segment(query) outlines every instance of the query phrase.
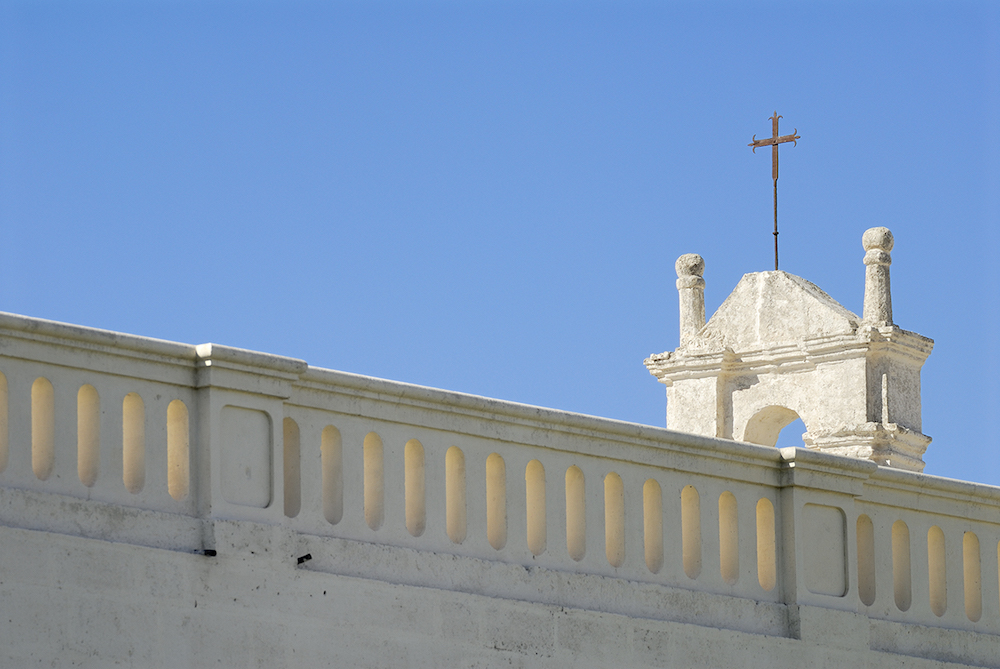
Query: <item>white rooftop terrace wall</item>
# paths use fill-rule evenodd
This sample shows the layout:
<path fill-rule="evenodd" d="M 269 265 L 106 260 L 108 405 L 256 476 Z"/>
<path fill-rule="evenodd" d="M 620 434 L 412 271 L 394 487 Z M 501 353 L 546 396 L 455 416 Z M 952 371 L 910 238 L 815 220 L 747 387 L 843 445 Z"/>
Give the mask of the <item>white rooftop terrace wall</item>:
<path fill-rule="evenodd" d="M 462 666 L 865 666 L 896 667 L 1000 666 L 1000 489 L 882 467 L 871 462 L 799 449 L 778 449 L 595 418 L 313 368 L 302 361 L 212 345 L 188 346 L 3 314 L 0 321 L 0 650 L 9 666 Z"/>

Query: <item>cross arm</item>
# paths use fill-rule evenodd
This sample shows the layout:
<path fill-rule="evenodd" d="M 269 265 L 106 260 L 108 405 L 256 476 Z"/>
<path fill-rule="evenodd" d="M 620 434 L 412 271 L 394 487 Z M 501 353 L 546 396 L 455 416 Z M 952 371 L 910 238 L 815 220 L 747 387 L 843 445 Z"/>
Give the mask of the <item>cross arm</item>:
<path fill-rule="evenodd" d="M 801 137 L 794 133 L 792 134 L 778 137 L 764 138 L 757 140 L 755 134 L 752 142 L 747 145 L 754 149 L 766 146 L 776 145 L 782 143 L 793 142 L 793 145 L 797 145 L 797 140 Z"/>
<path fill-rule="evenodd" d="M 748 146 L 753 148 L 753 149 L 771 145 L 775 143 L 774 138 L 768 138 L 757 140 L 754 134 L 753 140 Z"/>

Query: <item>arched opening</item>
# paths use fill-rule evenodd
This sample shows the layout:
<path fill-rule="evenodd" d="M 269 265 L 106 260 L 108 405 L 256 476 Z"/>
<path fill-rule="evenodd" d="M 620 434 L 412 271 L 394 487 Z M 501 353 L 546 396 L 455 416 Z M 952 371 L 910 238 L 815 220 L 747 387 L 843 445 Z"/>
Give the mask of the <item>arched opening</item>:
<path fill-rule="evenodd" d="M 874 603 L 876 595 L 876 588 L 875 573 L 876 569 L 875 558 L 874 524 L 866 514 L 860 514 L 857 520 L 856 525 L 858 584 L 859 597 L 864 605 L 870 606 Z"/>
<path fill-rule="evenodd" d="M 658 482 L 653 479 L 648 479 L 643 486 L 643 509 L 645 556 L 647 567 L 651 573 L 658 573 L 663 563 L 663 517 L 662 490 Z"/>
<path fill-rule="evenodd" d="M 321 434 L 322 501 L 325 519 L 331 524 L 339 523 L 343 515 L 343 464 L 342 439 L 340 431 L 332 425 L 326 425 Z"/>
<path fill-rule="evenodd" d="M 184 499 L 188 495 L 190 478 L 190 441 L 189 414 L 186 406 L 182 400 L 176 399 L 169 402 L 167 414 L 167 431 L 168 493 L 176 500 Z"/>
<path fill-rule="evenodd" d="M 567 550 L 570 556 L 574 561 L 581 561 L 585 555 L 586 544 L 585 477 L 581 469 L 575 465 L 568 468 L 565 477 Z"/>
<path fill-rule="evenodd" d="M 284 477 L 284 514 L 290 518 L 296 517 L 301 509 L 301 481 L 300 430 L 295 420 L 286 416 L 283 420 L 283 455 Z"/>
<path fill-rule="evenodd" d="M 365 522 L 373 530 L 378 530 L 382 525 L 384 518 L 384 495 L 383 442 L 377 433 L 371 432 L 364 437 L 363 446 L 363 485 Z"/>
<path fill-rule="evenodd" d="M 123 482 L 127 490 L 133 494 L 140 493 L 144 485 L 145 475 L 145 414 L 144 403 L 140 395 L 134 392 L 130 392 L 123 399 L 123 428 L 122 447 L 123 469 Z"/>
<path fill-rule="evenodd" d="M 487 457 L 486 466 L 487 529 L 488 541 L 494 549 L 499 550 L 505 547 L 507 536 L 506 493 L 506 475 L 505 462 L 499 454 L 493 453 Z"/>
<path fill-rule="evenodd" d="M 681 536 L 683 567 L 686 575 L 692 579 L 696 579 L 700 575 L 702 566 L 700 508 L 700 496 L 696 488 L 692 485 L 686 485 L 681 492 L 681 518 L 682 538 Z"/>
<path fill-rule="evenodd" d="M 804 442 L 803 435 L 807 430 L 805 425 L 801 418 L 797 418 L 779 431 L 775 446 L 777 448 L 796 447 L 800 448 L 804 447 Z"/>
<path fill-rule="evenodd" d="M 452 542 L 459 544 L 465 540 L 467 531 L 466 478 L 466 465 L 463 451 L 458 446 L 451 446 L 446 452 L 446 527 L 447 533 Z"/>
<path fill-rule="evenodd" d="M 31 443 L 32 469 L 38 479 L 44 481 L 51 475 L 54 465 L 54 434 L 55 430 L 54 389 L 50 381 L 43 377 L 39 377 L 34 382 L 31 389 Z"/>
<path fill-rule="evenodd" d="M 771 405 L 760 410 L 750 418 L 744 431 L 743 441 L 768 446 L 775 446 L 779 435 L 785 427 L 797 420 L 801 420 L 796 412 L 783 406 Z M 799 443 L 793 445 L 801 445 L 801 439 Z"/>
<path fill-rule="evenodd" d="M 980 552 L 980 545 L 977 535 L 970 531 L 966 531 L 963 536 L 963 567 L 965 608 L 968 619 L 973 622 L 978 622 L 982 614 L 982 590 Z"/>
<path fill-rule="evenodd" d="M 892 567 L 894 587 L 894 597 L 897 608 L 901 611 L 906 611 L 910 608 L 912 595 L 911 580 L 911 572 L 909 536 L 908 527 L 904 521 L 898 519 L 892 526 Z"/>
<path fill-rule="evenodd" d="M 527 544 L 533 555 L 538 556 L 545 552 L 547 543 L 545 474 L 544 467 L 538 460 L 534 459 L 527 464 L 525 471 L 526 488 L 527 534 Z"/>
<path fill-rule="evenodd" d="M 730 585 L 736 584 L 739 576 L 739 558 L 738 507 L 736 498 L 731 492 L 725 491 L 720 495 L 718 503 L 719 518 L 720 571 L 723 581 Z"/>
<path fill-rule="evenodd" d="M 99 466 L 100 434 L 100 398 L 97 390 L 91 384 L 85 384 L 80 387 L 77 397 L 77 430 L 78 442 L 77 451 L 79 480 L 87 487 L 93 486 L 97 479 Z"/>
<path fill-rule="evenodd" d="M 609 564 L 614 567 L 620 567 L 624 563 L 625 555 L 625 518 L 624 485 L 620 476 L 614 472 L 607 474 L 604 481 L 606 554 Z"/>
<path fill-rule="evenodd" d="M 774 506 L 768 498 L 760 498 L 756 506 L 757 552 L 757 560 L 758 582 L 765 591 L 772 591 L 776 585 L 777 555 Z"/>
<path fill-rule="evenodd" d="M 420 441 L 416 439 L 411 439 L 404 445 L 404 491 L 406 528 L 412 536 L 417 537 L 422 535 L 426 527 L 425 463 L 424 449 Z M 447 513 L 451 514 L 451 503 L 447 507 Z M 446 479 L 446 486 L 453 483 L 450 479 Z M 452 471 L 447 471 L 446 476 L 452 475 Z"/>

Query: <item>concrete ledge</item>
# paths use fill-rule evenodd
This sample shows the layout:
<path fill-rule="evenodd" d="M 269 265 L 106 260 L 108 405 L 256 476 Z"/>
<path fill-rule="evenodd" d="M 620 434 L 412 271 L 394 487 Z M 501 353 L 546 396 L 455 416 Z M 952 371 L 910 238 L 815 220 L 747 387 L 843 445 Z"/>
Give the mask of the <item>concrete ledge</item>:
<path fill-rule="evenodd" d="M 1000 667 L 1000 637 L 994 635 L 958 630 L 953 630 L 878 620 L 870 620 L 871 633 L 870 646 L 873 650 L 908 656 L 962 664 L 969 666 L 996 668 Z"/>
<path fill-rule="evenodd" d="M 56 494 L 0 487 L 0 526 L 73 536 L 125 544 L 178 551 L 193 552 L 202 550 L 203 522 L 199 519 L 181 515 L 69 497 Z"/>
<path fill-rule="evenodd" d="M 176 358 L 193 363 L 196 357 L 195 346 L 164 340 L 75 325 L 3 312 L 0 312 L 0 331 L 6 330 L 26 333 L 30 339 L 46 338 L 53 340 L 64 340 L 94 346 L 128 350 L 160 356 Z"/>
<path fill-rule="evenodd" d="M 288 537 L 283 538 L 296 554 L 313 556 L 301 566 L 308 570 L 496 598 L 623 615 L 654 620 L 665 620 L 772 636 L 787 636 L 785 605 L 603 576 L 519 565 L 340 539 L 313 537 Z M 256 543 L 246 538 L 272 530 L 246 523 L 215 523 L 216 545 L 221 554 L 232 546 Z"/>

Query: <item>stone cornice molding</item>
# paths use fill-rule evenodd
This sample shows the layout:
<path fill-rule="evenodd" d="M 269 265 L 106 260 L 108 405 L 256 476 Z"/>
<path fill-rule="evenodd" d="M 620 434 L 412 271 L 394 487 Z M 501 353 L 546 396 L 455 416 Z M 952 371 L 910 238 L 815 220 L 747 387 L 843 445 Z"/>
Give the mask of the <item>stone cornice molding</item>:
<path fill-rule="evenodd" d="M 735 351 L 730 348 L 721 348 L 717 342 L 703 339 L 672 351 L 651 355 L 643 362 L 653 376 L 668 386 L 678 380 L 710 377 L 725 373 L 756 374 L 774 371 L 780 367 L 784 371 L 796 371 L 814 368 L 821 364 L 844 360 L 862 358 L 874 353 L 880 353 L 909 364 L 922 365 L 933 349 L 933 340 L 894 326 L 872 327 L 860 327 L 856 333 L 820 335 L 797 342 L 779 344 L 745 351 Z"/>

